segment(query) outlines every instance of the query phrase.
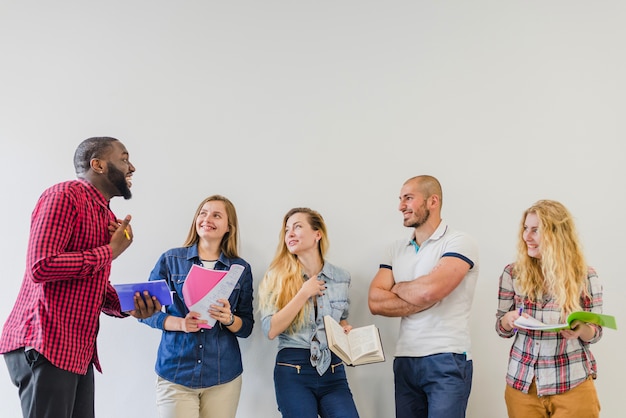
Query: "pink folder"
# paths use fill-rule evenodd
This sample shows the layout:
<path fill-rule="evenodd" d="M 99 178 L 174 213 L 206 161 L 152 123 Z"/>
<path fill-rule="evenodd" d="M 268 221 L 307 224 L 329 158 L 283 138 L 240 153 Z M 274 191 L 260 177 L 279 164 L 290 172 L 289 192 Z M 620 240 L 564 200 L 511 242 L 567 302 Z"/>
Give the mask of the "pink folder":
<path fill-rule="evenodd" d="M 211 305 L 219 304 L 218 299 L 227 299 L 230 295 L 244 270 L 244 266 L 234 263 L 228 271 L 207 269 L 198 265 L 193 265 L 186 278 L 182 290 L 184 302 L 190 311 L 195 311 L 200 313 L 202 319 L 206 319 L 209 322 L 199 327 L 211 329 L 215 324 L 216 320 L 210 317 L 208 311 Z"/>
<path fill-rule="evenodd" d="M 182 293 L 185 303 L 188 307 L 193 305 L 199 301 L 212 290 L 215 286 L 229 271 L 212 270 L 198 265 L 193 265 L 189 272 L 183 285 Z"/>

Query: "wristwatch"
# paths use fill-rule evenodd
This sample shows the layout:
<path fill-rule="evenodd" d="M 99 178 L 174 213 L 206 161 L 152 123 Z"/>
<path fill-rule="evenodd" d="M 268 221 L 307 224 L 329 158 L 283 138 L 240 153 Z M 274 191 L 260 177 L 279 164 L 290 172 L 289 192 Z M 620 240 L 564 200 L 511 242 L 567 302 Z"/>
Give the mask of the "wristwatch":
<path fill-rule="evenodd" d="M 223 324 L 223 326 L 229 327 L 229 326 L 233 325 L 235 320 L 234 317 L 233 313 L 231 311 L 230 315 L 230 319 L 228 323 Z"/>

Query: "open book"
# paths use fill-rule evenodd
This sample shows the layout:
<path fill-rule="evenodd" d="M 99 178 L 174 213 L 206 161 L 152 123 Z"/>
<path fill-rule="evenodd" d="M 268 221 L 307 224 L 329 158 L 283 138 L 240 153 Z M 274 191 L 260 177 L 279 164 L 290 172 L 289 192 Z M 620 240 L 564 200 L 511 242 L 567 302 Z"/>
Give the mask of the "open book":
<path fill-rule="evenodd" d="M 570 324 L 575 320 L 579 320 L 583 322 L 596 324 L 607 328 L 617 329 L 615 317 L 614 316 L 584 311 L 577 311 L 579 312 L 574 312 L 569 315 L 566 323 L 558 324 L 546 324 L 532 317 L 525 318 L 527 317 L 520 316 L 514 323 L 516 327 L 532 330 L 557 331 L 570 328 Z"/>
<path fill-rule="evenodd" d="M 324 315 L 324 322 L 329 349 L 348 365 L 352 366 L 385 361 L 383 349 L 379 331 L 375 325 L 370 325 L 353 329 L 347 334 L 345 334 L 341 325 L 329 315 Z"/>
<path fill-rule="evenodd" d="M 200 319 L 206 319 L 209 323 L 200 325 L 203 328 L 211 328 L 215 325 L 216 320 L 210 317 L 208 312 L 211 305 L 219 305 L 218 299 L 228 299 L 236 285 L 245 268 L 241 265 L 234 263 L 228 271 L 208 269 L 198 265 L 193 265 L 188 274 L 183 285 L 182 293 L 184 301 L 189 310 L 200 313 Z"/>
<path fill-rule="evenodd" d="M 170 305 L 172 302 L 172 297 L 171 292 L 165 280 L 158 280 L 154 281 L 142 282 L 137 283 L 115 284 L 113 286 L 119 298 L 122 312 L 130 311 L 135 309 L 134 304 L 134 296 L 137 291 L 143 296 L 143 291 L 148 291 L 151 296 L 155 296 L 163 306 Z"/>

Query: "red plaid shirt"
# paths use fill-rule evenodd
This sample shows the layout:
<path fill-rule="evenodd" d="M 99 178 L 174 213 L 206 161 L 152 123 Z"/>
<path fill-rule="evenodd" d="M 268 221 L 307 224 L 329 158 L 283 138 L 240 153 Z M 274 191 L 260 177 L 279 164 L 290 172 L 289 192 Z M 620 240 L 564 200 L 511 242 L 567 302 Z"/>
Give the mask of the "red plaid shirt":
<path fill-rule="evenodd" d="M 552 296 L 540 301 L 531 301 L 518 289 L 517 280 L 512 274 L 513 264 L 506 266 L 499 280 L 498 309 L 496 316 L 496 332 L 503 338 L 515 337 L 510 353 L 506 382 L 513 388 L 527 393 L 534 378 L 539 396 L 559 394 L 567 391 L 586 381 L 589 376 L 595 377 L 597 373 L 596 361 L 588 346 L 600 340 L 603 333 L 602 327 L 594 324 L 588 324 L 596 330 L 593 337 L 588 343 L 579 339 L 566 339 L 557 332 L 520 329 L 507 331 L 502 327 L 500 320 L 507 312 L 523 307 L 523 311 L 546 324 L 562 323 L 560 308 Z M 602 313 L 602 285 L 594 269 L 589 266 L 587 286 L 590 296 L 581 298 L 581 308 L 585 311 Z"/>
<path fill-rule="evenodd" d="M 42 354 L 55 366 L 74 373 L 83 374 L 87 372 L 89 364 L 93 362 L 97 370 L 101 371 L 97 356 L 96 337 L 98 332 L 100 311 L 121 318 L 119 300 L 109 281 L 112 257 L 108 227 L 109 221 L 116 219 L 103 195 L 89 182 L 82 180 L 72 180 L 52 186 L 41 195 L 32 214 L 25 275 L 15 304 L 4 326 L 0 340 L 0 353 L 5 353 L 22 347 L 32 347 Z"/>

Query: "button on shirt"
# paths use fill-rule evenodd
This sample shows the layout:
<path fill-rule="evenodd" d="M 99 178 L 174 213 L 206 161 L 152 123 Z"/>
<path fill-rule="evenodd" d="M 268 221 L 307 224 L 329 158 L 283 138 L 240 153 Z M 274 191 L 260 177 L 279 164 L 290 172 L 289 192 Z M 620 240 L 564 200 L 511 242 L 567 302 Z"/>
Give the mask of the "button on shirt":
<path fill-rule="evenodd" d="M 109 221 L 116 219 L 103 195 L 89 182 L 82 180 L 74 180 L 52 186 L 41 195 L 32 214 L 26 262 L 27 267 L 16 302 L 4 326 L 0 342 L 0 353 L 5 353 L 22 347 L 33 347 L 57 367 L 78 374 L 85 374 L 90 363 L 94 363 L 97 370 L 101 371 L 97 356 L 96 341 L 101 311 L 121 318 L 119 300 L 109 280 L 112 257 L 110 245 Z"/>
<path fill-rule="evenodd" d="M 496 316 L 496 332 L 503 338 L 515 337 L 511 351 L 506 379 L 507 384 L 517 390 L 527 393 L 534 378 L 539 396 L 559 394 L 567 391 L 582 383 L 590 376 L 595 376 L 597 372 L 596 362 L 589 348 L 589 344 L 599 341 L 602 335 L 602 327 L 594 324 L 588 324 L 596 330 L 591 341 L 585 342 L 580 339 L 565 339 L 557 332 L 520 329 L 507 331 L 502 326 L 500 320 L 503 315 L 512 310 L 522 308 L 525 313 L 547 324 L 562 323 L 560 309 L 555 300 L 549 297 L 544 300 L 532 302 L 518 288 L 517 279 L 512 276 L 513 264 L 506 266 L 500 278 L 498 298 L 498 310 Z M 581 310 L 602 313 L 602 286 L 595 271 L 589 267 L 587 281 L 588 297 L 581 297 Z"/>

